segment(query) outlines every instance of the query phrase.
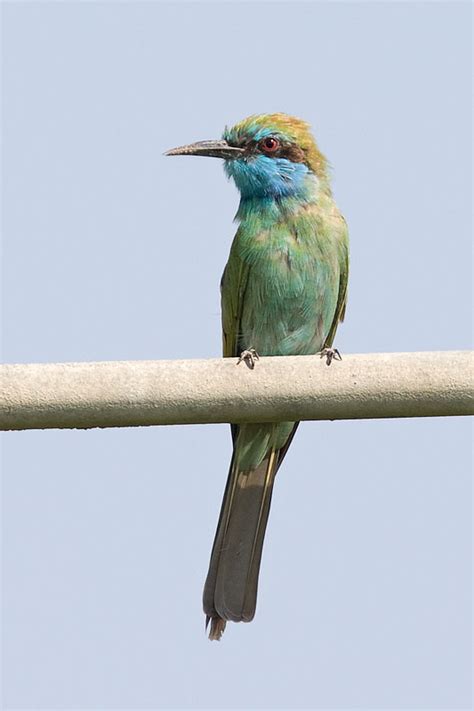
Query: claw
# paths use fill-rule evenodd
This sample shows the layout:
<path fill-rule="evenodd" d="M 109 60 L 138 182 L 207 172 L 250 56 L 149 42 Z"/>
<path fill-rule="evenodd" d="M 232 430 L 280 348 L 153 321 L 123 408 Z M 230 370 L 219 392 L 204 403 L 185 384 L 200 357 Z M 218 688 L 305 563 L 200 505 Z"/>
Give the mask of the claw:
<path fill-rule="evenodd" d="M 336 360 L 341 361 L 342 357 L 338 349 L 334 348 L 324 348 L 320 354 L 320 358 L 326 357 L 326 363 L 329 367 L 333 359 Z"/>
<path fill-rule="evenodd" d="M 257 360 L 259 360 L 259 356 L 254 348 L 250 348 L 243 351 L 241 353 L 238 360 L 237 365 L 241 363 L 243 360 L 246 364 L 249 369 L 253 369 Z"/>

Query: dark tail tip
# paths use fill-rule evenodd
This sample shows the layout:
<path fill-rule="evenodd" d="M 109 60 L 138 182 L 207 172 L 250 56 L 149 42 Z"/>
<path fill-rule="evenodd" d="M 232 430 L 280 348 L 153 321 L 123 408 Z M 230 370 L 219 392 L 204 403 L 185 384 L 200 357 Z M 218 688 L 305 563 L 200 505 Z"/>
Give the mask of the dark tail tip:
<path fill-rule="evenodd" d="M 211 624 L 209 634 L 209 640 L 216 641 L 220 640 L 224 632 L 226 625 L 226 621 L 218 616 L 214 617 L 210 617 L 209 615 L 206 615 L 206 632 L 210 621 Z"/>

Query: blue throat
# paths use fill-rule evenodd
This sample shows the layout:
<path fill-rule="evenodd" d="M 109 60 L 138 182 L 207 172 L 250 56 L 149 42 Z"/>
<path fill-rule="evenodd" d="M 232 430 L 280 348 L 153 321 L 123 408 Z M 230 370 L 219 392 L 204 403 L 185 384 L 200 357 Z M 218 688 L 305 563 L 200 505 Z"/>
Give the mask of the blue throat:
<path fill-rule="evenodd" d="M 269 218 L 280 219 L 282 212 L 290 212 L 299 210 L 302 204 L 314 202 L 317 198 L 319 182 L 316 177 L 304 163 L 294 163 L 285 158 L 272 158 L 262 155 L 256 157 L 228 160 L 224 165 L 226 174 L 233 179 L 241 195 L 240 205 L 236 218 L 242 220 L 250 216 L 252 212 L 257 212 Z"/>
<path fill-rule="evenodd" d="M 313 175 L 305 163 L 294 163 L 285 158 L 273 158 L 263 155 L 224 161 L 225 171 L 234 181 L 243 199 L 261 197 L 266 198 L 299 197 L 304 198 L 314 180 L 308 180 Z"/>

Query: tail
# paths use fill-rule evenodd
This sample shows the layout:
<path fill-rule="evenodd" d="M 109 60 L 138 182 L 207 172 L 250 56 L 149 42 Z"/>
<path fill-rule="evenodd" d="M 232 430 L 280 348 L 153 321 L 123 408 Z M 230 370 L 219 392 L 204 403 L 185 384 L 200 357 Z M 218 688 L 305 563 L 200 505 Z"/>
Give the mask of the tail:
<path fill-rule="evenodd" d="M 281 461 L 280 451 L 271 450 L 255 469 L 247 471 L 239 470 L 234 453 L 229 472 L 203 596 L 204 611 L 211 624 L 209 638 L 219 640 L 228 620 L 249 622 L 253 619 L 256 607 L 258 580 L 264 537 L 269 514 L 274 480 L 278 466 Z"/>

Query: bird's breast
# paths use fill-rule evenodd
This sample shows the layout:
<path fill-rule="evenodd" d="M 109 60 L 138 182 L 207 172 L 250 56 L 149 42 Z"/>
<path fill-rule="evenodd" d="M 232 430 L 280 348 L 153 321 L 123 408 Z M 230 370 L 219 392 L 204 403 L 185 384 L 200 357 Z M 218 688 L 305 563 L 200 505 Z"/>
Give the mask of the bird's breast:
<path fill-rule="evenodd" d="M 282 355 L 314 353 L 321 349 L 331 325 L 337 301 L 339 271 L 336 251 L 330 248 L 330 243 L 319 236 L 315 225 L 308 227 L 282 223 L 258 231 L 247 230 L 242 225 L 237 238 L 236 252 L 248 269 L 248 276 L 242 302 L 239 343 L 242 348 L 254 347 L 261 355 Z"/>

